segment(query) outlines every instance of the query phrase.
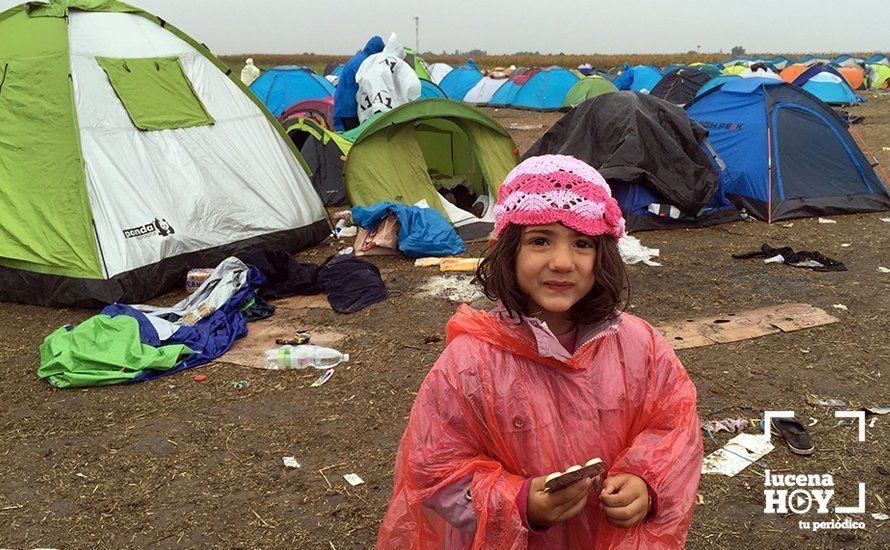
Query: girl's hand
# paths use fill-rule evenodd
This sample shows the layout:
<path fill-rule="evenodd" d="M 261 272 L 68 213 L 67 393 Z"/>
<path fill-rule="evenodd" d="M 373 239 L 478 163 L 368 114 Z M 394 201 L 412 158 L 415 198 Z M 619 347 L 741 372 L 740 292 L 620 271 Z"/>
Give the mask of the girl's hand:
<path fill-rule="evenodd" d="M 647 516 L 649 505 L 649 497 L 647 483 L 639 477 L 631 474 L 623 473 L 606 478 L 600 497 L 603 511 L 610 523 L 615 526 L 628 528 L 639 524 Z"/>
<path fill-rule="evenodd" d="M 544 487 L 547 475 L 532 479 L 528 494 L 526 514 L 530 525 L 540 527 L 549 527 L 567 520 L 579 514 L 585 507 L 590 488 L 593 484 L 593 480 L 589 478 L 582 479 L 561 490 L 549 493 L 544 491 Z"/>

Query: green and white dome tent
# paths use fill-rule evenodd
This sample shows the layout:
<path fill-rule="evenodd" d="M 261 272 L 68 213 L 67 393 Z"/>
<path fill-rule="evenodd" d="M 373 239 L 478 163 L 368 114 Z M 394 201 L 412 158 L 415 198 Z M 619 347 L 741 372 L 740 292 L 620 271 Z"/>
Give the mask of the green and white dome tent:
<path fill-rule="evenodd" d="M 294 250 L 319 242 L 330 233 L 323 207 L 309 179 L 302 159 L 271 114 L 207 48 L 159 18 L 116 0 L 55 0 L 27 3 L 0 13 L 0 299 L 47 305 L 96 306 L 117 301 L 138 303 L 181 284 L 189 267 L 211 267 L 227 256 L 261 247 Z"/>

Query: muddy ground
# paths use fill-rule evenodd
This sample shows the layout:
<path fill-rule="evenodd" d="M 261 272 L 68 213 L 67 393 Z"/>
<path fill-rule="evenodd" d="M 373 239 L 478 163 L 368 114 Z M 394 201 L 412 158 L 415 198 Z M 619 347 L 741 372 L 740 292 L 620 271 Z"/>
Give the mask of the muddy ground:
<path fill-rule="evenodd" d="M 354 359 L 321 388 L 309 388 L 315 373 L 262 371 L 220 362 L 143 384 L 61 391 L 36 378 L 38 344 L 56 327 L 85 319 L 96 312 L 0 303 L 0 548 L 184 547 L 365 548 L 371 547 L 391 491 L 393 457 L 417 388 L 444 344 L 424 344 L 425 336 L 440 335 L 456 304 L 444 298 L 416 298 L 418 288 L 438 273 L 401 258 L 377 258 L 391 295 L 387 301 L 351 316 L 320 309 L 304 310 L 302 320 L 311 329 L 345 334 L 337 346 Z M 767 409 L 793 409 L 812 426 L 817 452 L 804 459 L 779 446 L 761 461 L 764 466 L 783 473 L 832 473 L 836 484 L 835 505 L 855 506 L 857 482 L 866 483 L 866 515 L 852 516 L 866 528 L 812 533 L 798 528 L 798 520 L 823 521 L 847 516 L 764 515 L 763 470 L 753 465 L 734 478 L 705 475 L 688 540 L 688 548 L 887 548 L 890 528 L 869 514 L 890 511 L 889 416 L 878 417 L 863 443 L 857 441 L 855 427 L 836 427 L 832 408 L 807 404 L 807 394 L 839 399 L 856 406 L 890 405 L 888 382 L 890 359 L 890 275 L 877 270 L 890 265 L 890 224 L 880 221 L 886 214 L 835 216 L 836 224 L 819 224 L 816 219 L 793 220 L 793 224 L 742 222 L 705 229 L 638 233 L 645 245 L 661 249 L 663 267 L 631 266 L 632 312 L 655 324 L 688 317 L 727 313 L 786 302 L 807 302 L 837 315 L 839 324 L 678 352 L 699 391 L 702 418 L 757 418 Z M 731 257 L 732 253 L 757 249 L 764 243 L 819 251 L 845 263 L 850 271 L 823 273 Z M 882 97 L 854 110 L 866 119 L 855 129 L 885 167 L 890 161 L 890 99 Z M 503 123 L 542 127 L 510 131 L 523 151 L 560 115 L 489 109 Z M 327 242 L 299 255 L 301 259 L 319 262 L 340 246 Z M 706 453 L 731 437 L 725 432 L 705 441 Z M 303 468 L 291 471 L 282 465 L 282 456 L 296 456 Z M 361 475 L 366 484 L 352 488 L 342 477 L 349 472 Z M 181 291 L 158 300 L 169 304 L 185 296 Z"/>

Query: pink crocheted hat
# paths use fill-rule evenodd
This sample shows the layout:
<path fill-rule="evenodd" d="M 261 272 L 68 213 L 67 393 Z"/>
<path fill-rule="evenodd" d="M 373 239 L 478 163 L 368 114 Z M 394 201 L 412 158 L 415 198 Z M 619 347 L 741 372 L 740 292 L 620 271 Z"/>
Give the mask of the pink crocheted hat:
<path fill-rule="evenodd" d="M 527 225 L 544 225 L 558 222 L 581 233 L 591 236 L 607 234 L 619 239 L 624 232 L 625 222 L 620 209 L 607 183 L 595 169 L 574 157 L 562 155 L 544 155 L 529 158 L 522 162 L 509 173 L 499 190 L 497 202 L 494 209 L 496 238 L 508 224 Z"/>

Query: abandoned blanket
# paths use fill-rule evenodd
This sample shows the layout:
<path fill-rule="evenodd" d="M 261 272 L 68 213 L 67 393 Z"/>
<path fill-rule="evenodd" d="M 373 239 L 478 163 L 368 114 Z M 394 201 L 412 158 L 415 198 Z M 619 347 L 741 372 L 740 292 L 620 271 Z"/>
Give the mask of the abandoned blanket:
<path fill-rule="evenodd" d="M 341 313 L 354 313 L 386 299 L 387 295 L 386 287 L 377 267 L 368 261 L 348 255 L 333 255 L 320 265 L 297 261 L 286 251 L 261 251 L 242 255 L 241 260 L 264 271 L 267 281 L 264 287 L 260 289 L 261 296 L 270 299 L 282 298 L 297 295 L 312 295 L 324 292 L 334 311 Z"/>

